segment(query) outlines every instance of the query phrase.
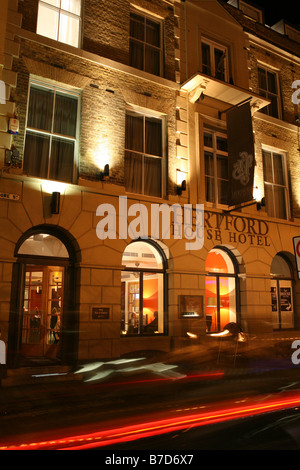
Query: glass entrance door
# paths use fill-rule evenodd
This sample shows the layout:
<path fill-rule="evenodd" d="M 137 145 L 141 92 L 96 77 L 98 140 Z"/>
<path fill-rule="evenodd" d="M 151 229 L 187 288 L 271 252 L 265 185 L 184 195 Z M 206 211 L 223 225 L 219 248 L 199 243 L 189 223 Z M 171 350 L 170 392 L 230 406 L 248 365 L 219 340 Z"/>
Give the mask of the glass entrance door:
<path fill-rule="evenodd" d="M 55 266 L 44 266 L 26 265 L 25 280 L 23 299 L 22 344 L 21 352 L 22 356 L 31 357 L 49 357 L 56 358 L 59 352 L 61 340 L 61 323 L 63 308 L 64 267 Z"/>

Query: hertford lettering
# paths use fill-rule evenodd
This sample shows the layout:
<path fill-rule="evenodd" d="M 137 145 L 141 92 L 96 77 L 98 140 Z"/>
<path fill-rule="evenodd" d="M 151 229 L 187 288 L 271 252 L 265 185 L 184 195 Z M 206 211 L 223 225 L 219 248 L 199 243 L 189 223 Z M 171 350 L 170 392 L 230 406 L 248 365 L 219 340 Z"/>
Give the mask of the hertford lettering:
<path fill-rule="evenodd" d="M 239 216 L 235 216 L 228 214 L 222 214 L 209 211 L 205 211 L 204 216 L 204 226 L 207 240 L 211 240 L 222 243 L 229 242 L 233 244 L 248 244 L 258 246 L 263 246 L 267 247 L 270 246 L 270 240 L 268 235 L 269 231 L 268 224 L 263 220 Z"/>

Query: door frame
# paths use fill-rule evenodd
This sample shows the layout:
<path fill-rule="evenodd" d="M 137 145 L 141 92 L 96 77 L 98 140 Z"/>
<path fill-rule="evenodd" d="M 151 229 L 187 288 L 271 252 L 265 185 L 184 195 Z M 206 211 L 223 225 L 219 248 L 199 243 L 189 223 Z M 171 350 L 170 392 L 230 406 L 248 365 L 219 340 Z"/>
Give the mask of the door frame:
<path fill-rule="evenodd" d="M 80 261 L 80 251 L 75 239 L 68 234 L 65 230 L 45 224 L 33 228 L 24 233 L 16 245 L 15 250 L 16 261 L 13 265 L 11 294 L 8 337 L 7 362 L 8 368 L 15 368 L 20 367 L 22 360 L 21 352 L 22 328 L 23 317 L 22 312 L 22 305 L 25 282 L 25 271 L 28 264 L 39 266 L 60 266 L 64 267 L 64 316 L 62 326 L 61 350 L 59 360 L 60 364 L 73 365 L 77 363 L 78 353 L 79 323 L 79 312 L 76 308 L 79 300 L 79 289 L 76 289 L 76 277 L 77 265 Z M 69 254 L 69 258 L 64 258 L 37 256 L 19 254 L 19 250 L 24 241 L 31 236 L 40 233 L 45 233 L 53 236 L 59 239 L 65 246 Z"/>
<path fill-rule="evenodd" d="M 61 325 L 63 320 L 64 304 L 64 274 L 65 268 L 61 266 L 25 264 L 25 283 L 22 298 L 22 313 L 23 317 L 22 328 L 22 339 L 20 355 L 24 358 L 28 358 L 32 357 L 39 358 L 47 358 L 55 360 L 59 359 L 59 354 L 61 347 Z M 59 289 L 60 296 L 53 299 L 53 294 L 54 284 L 50 284 L 50 276 L 54 271 L 62 273 L 60 291 Z M 60 307 L 56 318 L 60 328 L 51 330 L 51 319 L 53 305 L 57 306 L 60 301 Z M 41 290 L 37 290 L 38 285 L 26 282 L 26 275 L 29 274 L 29 280 L 32 280 L 33 273 L 40 273 L 42 274 L 42 279 Z M 35 316 L 41 319 L 37 329 L 31 327 L 32 311 L 34 304 L 37 310 Z M 38 337 L 39 341 L 33 342 L 28 339 L 34 331 L 39 332 Z M 59 338 L 56 342 L 55 330 Z M 27 302 L 27 313 L 24 309 Z M 55 341 L 50 341 L 51 338 L 55 338 Z M 27 289 L 28 295 L 24 297 Z M 24 334 L 27 339 L 24 341 Z M 24 326 L 24 317 L 26 319 Z"/>

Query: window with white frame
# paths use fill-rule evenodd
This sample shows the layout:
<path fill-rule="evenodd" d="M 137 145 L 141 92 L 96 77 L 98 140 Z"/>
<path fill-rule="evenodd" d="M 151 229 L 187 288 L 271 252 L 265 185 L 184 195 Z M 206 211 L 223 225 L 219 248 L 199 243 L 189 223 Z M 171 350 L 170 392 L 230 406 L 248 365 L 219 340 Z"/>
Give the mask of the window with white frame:
<path fill-rule="evenodd" d="M 288 194 L 286 170 L 285 154 L 274 151 L 263 149 L 263 159 L 264 181 L 264 189 L 266 205 L 266 209 L 269 216 L 284 219 L 288 219 Z"/>
<path fill-rule="evenodd" d="M 125 185 L 126 191 L 150 196 L 159 197 L 163 196 L 163 188 L 165 157 L 165 139 L 164 118 L 128 110 L 126 114 L 125 151 Z"/>
<path fill-rule="evenodd" d="M 258 78 L 259 94 L 272 102 L 267 106 L 261 109 L 262 112 L 268 115 L 272 116 L 276 118 L 280 118 L 280 105 L 279 92 L 278 77 L 276 72 L 261 66 L 258 66 Z"/>
<path fill-rule="evenodd" d="M 130 28 L 129 47 L 130 65 L 140 70 L 159 76 L 162 74 L 162 22 L 156 19 L 139 12 L 130 12 Z"/>
<path fill-rule="evenodd" d="M 215 78 L 220 80 L 228 82 L 228 52 L 227 47 L 221 45 L 213 42 L 206 39 L 202 39 L 201 43 L 202 65 L 202 72 L 207 75 Z"/>
<path fill-rule="evenodd" d="M 121 336 L 152 336 L 166 333 L 165 302 L 166 271 L 167 265 L 164 255 L 157 244 L 147 241 L 134 241 L 124 249 L 122 260 L 122 265 L 126 267 L 121 273 L 121 287 L 122 291 L 121 302 Z"/>
<path fill-rule="evenodd" d="M 204 130 L 204 148 L 205 170 L 205 183 L 206 201 L 218 204 L 228 204 L 228 182 L 229 178 L 228 173 L 228 162 L 227 139 L 227 135 L 214 131 Z"/>
<path fill-rule="evenodd" d="M 63 89 L 58 86 L 41 83 L 37 81 L 32 81 L 30 87 L 27 117 L 23 170 L 29 175 L 41 178 L 67 182 L 71 183 L 75 182 L 76 174 L 76 158 L 78 141 L 78 129 L 79 93 Z"/>
<path fill-rule="evenodd" d="M 47 37 L 75 47 L 79 47 L 80 41 L 81 19 L 81 4 L 82 0 L 39 0 L 37 24 L 37 33 Z"/>

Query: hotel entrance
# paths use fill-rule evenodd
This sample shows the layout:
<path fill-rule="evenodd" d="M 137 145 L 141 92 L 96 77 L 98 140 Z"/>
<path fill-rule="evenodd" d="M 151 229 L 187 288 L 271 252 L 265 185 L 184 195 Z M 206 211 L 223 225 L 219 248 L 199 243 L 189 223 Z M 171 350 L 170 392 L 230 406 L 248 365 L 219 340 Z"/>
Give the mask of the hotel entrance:
<path fill-rule="evenodd" d="M 30 357 L 49 357 L 54 358 L 58 357 L 61 343 L 61 329 L 63 309 L 64 268 L 59 266 L 35 266 L 27 265 L 25 269 L 25 279 L 23 297 L 23 302 L 22 337 L 21 356 Z"/>
<path fill-rule="evenodd" d="M 78 347 L 78 311 L 75 307 L 77 296 L 74 262 L 77 255 L 73 246 L 73 242 L 64 231 L 45 226 L 39 226 L 23 235 L 17 244 L 15 250 L 16 262 L 13 267 L 8 349 L 8 359 L 9 367 L 15 368 L 26 364 L 35 364 L 55 363 L 70 364 L 76 362 Z"/>

